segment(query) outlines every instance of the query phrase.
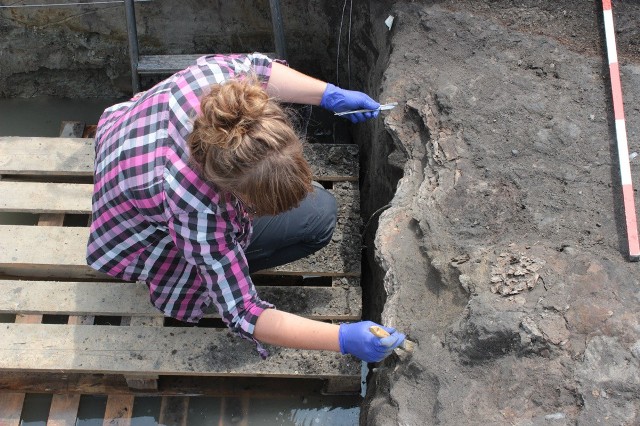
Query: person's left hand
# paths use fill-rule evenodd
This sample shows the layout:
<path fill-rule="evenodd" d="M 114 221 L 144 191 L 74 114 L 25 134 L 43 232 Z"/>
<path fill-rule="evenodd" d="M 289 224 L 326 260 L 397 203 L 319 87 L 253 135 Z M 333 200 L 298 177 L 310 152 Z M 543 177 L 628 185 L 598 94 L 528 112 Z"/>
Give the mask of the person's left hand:
<path fill-rule="evenodd" d="M 371 118 L 374 118 L 378 116 L 380 104 L 372 99 L 366 94 L 361 92 L 342 89 L 330 83 L 328 83 L 321 101 L 320 106 L 336 113 L 364 109 L 374 110 L 372 111 L 344 115 L 344 117 L 355 123 L 359 123 Z"/>

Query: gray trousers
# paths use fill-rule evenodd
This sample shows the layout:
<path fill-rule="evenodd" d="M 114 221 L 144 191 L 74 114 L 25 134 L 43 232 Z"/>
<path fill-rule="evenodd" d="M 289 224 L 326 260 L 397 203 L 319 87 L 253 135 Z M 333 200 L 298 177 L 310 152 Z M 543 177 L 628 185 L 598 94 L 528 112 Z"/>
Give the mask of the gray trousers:
<path fill-rule="evenodd" d="M 256 217 L 253 222 L 253 234 L 250 243 L 245 252 L 251 272 L 262 270 L 285 264 L 304 257 L 321 249 L 330 242 L 335 227 L 337 216 L 337 207 L 335 199 L 332 194 L 314 182 L 314 191 L 305 198 L 298 207 L 276 216 L 264 216 Z"/>

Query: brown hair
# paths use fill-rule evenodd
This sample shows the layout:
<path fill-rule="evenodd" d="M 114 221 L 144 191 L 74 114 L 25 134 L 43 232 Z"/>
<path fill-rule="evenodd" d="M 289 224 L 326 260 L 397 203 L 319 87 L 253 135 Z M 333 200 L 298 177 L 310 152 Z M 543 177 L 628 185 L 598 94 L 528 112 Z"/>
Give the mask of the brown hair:
<path fill-rule="evenodd" d="M 207 180 L 212 182 L 220 188 L 241 197 L 255 208 L 256 214 L 265 215 L 275 215 L 297 206 L 312 189 L 310 168 L 302 153 L 302 144 L 285 112 L 253 78 L 241 80 L 232 80 L 220 85 L 212 86 L 211 91 L 201 99 L 201 113 L 196 117 L 193 130 L 187 140 L 192 161 Z"/>

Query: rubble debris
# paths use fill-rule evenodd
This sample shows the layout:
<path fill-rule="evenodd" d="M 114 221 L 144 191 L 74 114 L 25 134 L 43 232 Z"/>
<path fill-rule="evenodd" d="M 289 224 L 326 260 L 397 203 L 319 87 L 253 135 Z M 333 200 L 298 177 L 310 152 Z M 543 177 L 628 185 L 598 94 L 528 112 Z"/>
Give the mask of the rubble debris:
<path fill-rule="evenodd" d="M 521 254 L 517 255 L 506 253 L 501 253 L 493 264 L 491 270 L 491 292 L 495 294 L 499 294 L 503 296 L 515 295 L 524 291 L 533 289 L 540 278 L 539 270 L 546 264 L 543 260 L 527 257 Z"/>

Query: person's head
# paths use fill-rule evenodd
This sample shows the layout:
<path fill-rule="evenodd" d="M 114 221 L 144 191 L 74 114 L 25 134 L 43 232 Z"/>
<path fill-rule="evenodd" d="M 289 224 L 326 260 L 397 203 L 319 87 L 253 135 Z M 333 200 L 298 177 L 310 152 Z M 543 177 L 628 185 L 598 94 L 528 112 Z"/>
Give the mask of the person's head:
<path fill-rule="evenodd" d="M 232 80 L 220 85 L 214 85 L 210 92 L 201 98 L 201 112 L 195 119 L 193 130 L 188 139 L 191 160 L 201 172 L 204 178 L 223 190 L 231 192 L 253 207 L 258 215 L 275 215 L 296 207 L 312 189 L 310 168 L 302 153 L 302 144 L 285 112 L 254 79 Z"/>

